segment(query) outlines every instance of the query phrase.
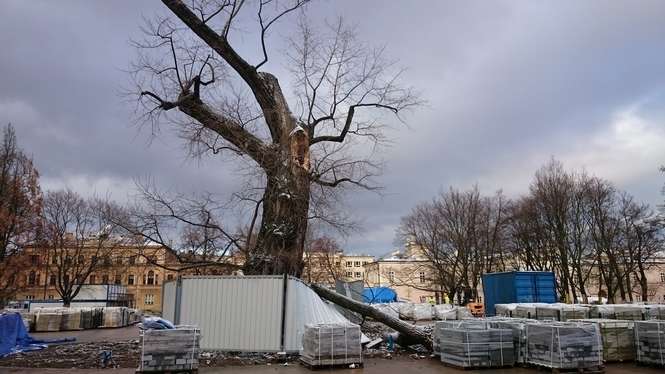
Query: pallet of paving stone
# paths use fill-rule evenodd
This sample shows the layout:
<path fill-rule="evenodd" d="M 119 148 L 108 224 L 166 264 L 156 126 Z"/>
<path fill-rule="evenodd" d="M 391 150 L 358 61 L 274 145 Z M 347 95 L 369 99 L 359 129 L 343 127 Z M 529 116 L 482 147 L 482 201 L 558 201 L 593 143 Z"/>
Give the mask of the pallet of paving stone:
<path fill-rule="evenodd" d="M 441 362 L 447 365 L 462 368 L 492 368 L 509 367 L 515 365 L 515 352 L 513 342 L 513 334 L 511 330 L 507 329 L 478 329 L 476 325 L 470 328 L 456 328 L 441 329 L 442 338 L 439 339 L 440 358 Z"/>
<path fill-rule="evenodd" d="M 413 321 L 432 320 L 434 317 L 434 310 L 432 305 L 427 303 L 406 303 L 400 307 L 400 318 L 406 320 Z"/>
<path fill-rule="evenodd" d="M 126 307 L 104 307 L 103 310 L 103 325 L 100 327 L 106 328 L 110 328 L 123 327 L 127 325 L 127 315 L 128 315 Z"/>
<path fill-rule="evenodd" d="M 434 326 L 432 334 L 433 348 L 433 352 L 436 356 L 440 354 L 440 345 L 439 341 L 445 338 L 443 330 L 446 329 L 467 328 L 470 329 L 479 329 L 483 330 L 488 328 L 488 325 L 486 321 L 482 319 L 474 319 L 472 320 L 463 320 L 459 321 L 455 320 L 443 321 L 437 321 Z"/>
<path fill-rule="evenodd" d="M 513 317 L 517 318 L 536 319 L 537 313 L 536 315 L 536 310 L 539 305 L 547 305 L 543 303 L 521 303 L 517 304 L 513 312 Z"/>
<path fill-rule="evenodd" d="M 651 320 L 649 321 L 635 321 L 635 334 L 636 356 L 637 364 L 661 367 L 665 367 L 665 320 Z"/>
<path fill-rule="evenodd" d="M 618 304 L 614 306 L 615 318 L 619 320 L 628 320 L 639 321 L 645 319 L 646 311 L 646 306 L 642 305 Z"/>
<path fill-rule="evenodd" d="M 579 322 L 592 323 L 598 325 L 601 337 L 603 348 L 603 358 L 605 362 L 616 362 L 633 361 L 635 357 L 634 321 L 622 320 L 598 319 L 584 319 L 570 322 Z"/>
<path fill-rule="evenodd" d="M 499 317 L 514 317 L 513 315 L 516 308 L 518 304 L 514 303 L 510 303 L 508 304 L 495 304 L 495 315 Z"/>
<path fill-rule="evenodd" d="M 35 314 L 35 319 L 34 332 L 40 332 L 59 331 L 61 326 L 62 314 L 60 310 L 52 309 L 39 309 Z"/>
<path fill-rule="evenodd" d="M 652 305 L 647 305 L 646 308 L 646 317 L 648 317 L 644 319 L 655 320 L 665 320 L 665 304 L 656 304 Z"/>
<path fill-rule="evenodd" d="M 352 323 L 322 323 L 318 324 L 307 324 L 304 331 L 302 341 L 303 348 L 300 354 L 300 360 L 308 366 L 330 366 L 354 364 L 362 364 L 363 360 L 362 356 L 361 337 L 360 326 Z"/>
<path fill-rule="evenodd" d="M 68 309 L 70 308 L 61 310 L 60 331 L 81 330 L 81 314 L 80 310 L 76 309 Z"/>
<path fill-rule="evenodd" d="M 153 330 L 141 330 L 140 343 L 142 347 L 140 365 L 137 371 L 154 373 L 157 372 L 185 372 L 197 369 L 199 365 L 200 341 L 201 334 L 199 328 L 192 326 L 177 326 L 176 329 Z"/>
<path fill-rule="evenodd" d="M 563 304 L 558 303 L 554 304 L 542 304 L 536 306 L 536 319 L 550 321 L 560 321 L 564 322 L 573 319 L 584 319 L 589 318 L 589 308 L 584 306 L 572 304 Z"/>
<path fill-rule="evenodd" d="M 583 369 L 595 370 L 603 367 L 602 344 L 599 328 L 596 324 L 569 322 L 542 322 L 538 324 L 530 323 L 526 324 L 527 345 L 526 360 L 528 364 L 548 368 L 561 370 L 574 369 L 578 370 Z"/>
<path fill-rule="evenodd" d="M 534 320 L 527 319 L 507 318 L 503 319 L 494 319 L 488 321 L 490 328 L 509 329 L 513 331 L 513 344 L 515 348 L 516 362 L 518 364 L 526 364 L 526 353 L 527 347 L 526 326 L 527 323 L 535 323 Z"/>

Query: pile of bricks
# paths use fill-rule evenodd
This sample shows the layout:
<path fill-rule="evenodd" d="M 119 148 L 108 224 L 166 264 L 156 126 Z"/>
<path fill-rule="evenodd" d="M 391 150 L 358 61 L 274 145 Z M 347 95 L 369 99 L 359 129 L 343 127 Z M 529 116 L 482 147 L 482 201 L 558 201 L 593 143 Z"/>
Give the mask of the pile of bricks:
<path fill-rule="evenodd" d="M 665 321 L 635 321 L 636 361 L 641 364 L 656 366 L 665 367 Z"/>
<path fill-rule="evenodd" d="M 596 324 L 569 322 L 552 322 L 542 323 L 534 324 L 528 323 L 526 327 L 527 341 L 527 363 L 554 369 L 575 369 L 580 370 L 585 369 L 589 370 L 600 369 L 603 365 L 602 346 L 599 328 Z"/>
<path fill-rule="evenodd" d="M 348 323 L 323 323 L 319 324 L 310 324 L 306 325 L 302 340 L 303 344 L 303 350 L 300 356 L 301 361 L 308 366 L 312 367 L 331 366 L 354 364 L 362 364 L 361 332 L 359 325 Z"/>

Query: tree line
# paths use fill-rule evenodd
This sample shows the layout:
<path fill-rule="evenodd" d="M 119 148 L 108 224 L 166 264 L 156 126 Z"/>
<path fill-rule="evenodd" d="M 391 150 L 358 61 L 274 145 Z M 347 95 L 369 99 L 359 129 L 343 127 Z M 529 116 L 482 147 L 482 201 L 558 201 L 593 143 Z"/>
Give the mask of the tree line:
<path fill-rule="evenodd" d="M 402 220 L 399 233 L 401 239 L 421 247 L 425 256 L 432 262 L 431 283 L 448 295 L 462 295 L 465 290 L 478 290 L 483 273 L 513 270 L 555 271 L 558 291 L 564 300 L 571 302 L 588 302 L 597 298 L 605 298 L 610 302 L 648 300 L 650 295 L 647 273 L 659 256 L 663 256 L 664 220 L 653 208 L 614 186 L 610 181 L 582 172 L 565 170 L 561 162 L 552 160 L 536 172 L 526 194 L 511 200 L 500 192 L 489 196 L 482 195 L 477 186 L 466 190 L 448 189 L 429 201 L 417 205 Z"/>

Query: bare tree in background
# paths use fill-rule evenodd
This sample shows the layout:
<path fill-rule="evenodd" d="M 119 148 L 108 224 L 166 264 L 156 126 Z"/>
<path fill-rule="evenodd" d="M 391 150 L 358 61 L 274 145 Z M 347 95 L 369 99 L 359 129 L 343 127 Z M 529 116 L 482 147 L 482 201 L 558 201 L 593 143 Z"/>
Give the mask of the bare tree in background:
<path fill-rule="evenodd" d="M 90 275 L 96 271 L 111 268 L 114 254 L 126 243 L 127 238 L 123 238 L 119 227 L 113 223 L 112 218 L 120 214 L 116 211 L 122 209 L 113 204 L 97 198 L 85 199 L 70 190 L 60 190 L 46 193 L 44 200 L 43 215 L 43 230 L 40 247 L 46 250 L 47 272 L 45 281 L 54 286 L 62 299 L 64 306 L 68 307 L 72 301 L 78 294 Z"/>
<path fill-rule="evenodd" d="M 18 146 L 14 129 L 10 124 L 4 128 L 0 150 L 0 307 L 4 304 L 5 300 L 17 291 L 18 286 L 17 275 L 27 265 L 26 260 L 21 254 L 23 245 L 33 244 L 38 227 L 39 217 L 41 210 L 42 197 L 38 181 L 39 175 L 32 162 Z"/>
<path fill-rule="evenodd" d="M 328 236 L 321 236 L 314 238 L 309 238 L 305 245 L 304 258 L 305 264 L 302 279 L 309 283 L 313 283 L 334 285 L 337 280 L 343 279 L 344 274 L 341 263 L 341 258 L 342 250 L 337 242 L 332 238 Z"/>
<path fill-rule="evenodd" d="M 190 6 L 179 0 L 162 0 L 179 21 L 163 18 L 148 23 L 146 40 L 136 43 L 141 53 L 134 70 L 144 117 L 156 125 L 164 119 L 175 122 L 177 131 L 190 145 L 191 153 L 235 156 L 261 170 L 262 188 L 254 200 L 261 206 L 256 241 L 248 251 L 244 268 L 245 274 L 285 274 L 300 275 L 308 216 L 322 216 L 317 204 L 324 204 L 346 187 L 373 189 L 372 178 L 378 171 L 380 164 L 372 161 L 374 146 L 382 141 L 381 127 L 384 122 L 369 111 L 374 109 L 394 114 L 418 104 L 418 97 L 398 84 L 400 73 L 383 56 L 383 50 L 371 48 L 357 41 L 355 33 L 340 21 L 330 25 L 318 25 L 314 28 L 302 21 L 295 37 L 291 38 L 286 53 L 295 81 L 295 104 L 290 106 L 276 76 L 264 70 L 270 62 L 269 34 L 282 19 L 303 9 L 308 0 L 210 1 L 192 1 Z M 254 27 L 258 35 L 257 45 L 261 56 L 257 61 L 248 61 L 231 42 L 233 36 Z M 246 237 L 253 237 L 251 230 Z"/>

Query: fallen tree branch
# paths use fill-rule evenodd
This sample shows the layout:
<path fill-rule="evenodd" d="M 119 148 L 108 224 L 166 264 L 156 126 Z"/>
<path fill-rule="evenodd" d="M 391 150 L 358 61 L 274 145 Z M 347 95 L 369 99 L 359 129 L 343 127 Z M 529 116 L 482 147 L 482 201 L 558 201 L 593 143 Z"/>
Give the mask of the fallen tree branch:
<path fill-rule="evenodd" d="M 342 307 L 367 317 L 369 317 L 390 327 L 397 331 L 414 344 L 421 344 L 431 350 L 432 348 L 432 341 L 430 336 L 421 328 L 386 314 L 374 308 L 370 305 L 359 302 L 326 288 L 316 284 L 312 284 L 311 287 L 319 296 L 336 304 Z"/>

